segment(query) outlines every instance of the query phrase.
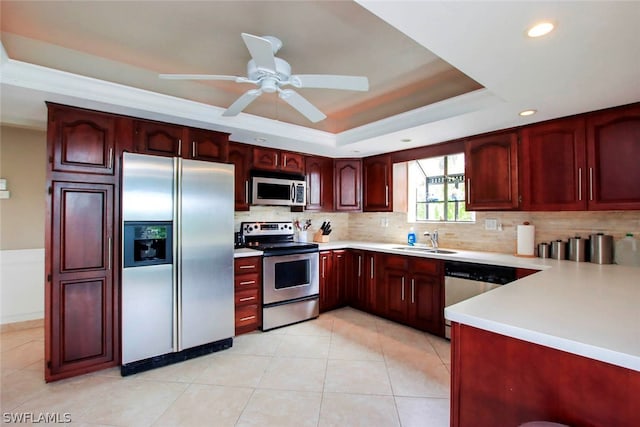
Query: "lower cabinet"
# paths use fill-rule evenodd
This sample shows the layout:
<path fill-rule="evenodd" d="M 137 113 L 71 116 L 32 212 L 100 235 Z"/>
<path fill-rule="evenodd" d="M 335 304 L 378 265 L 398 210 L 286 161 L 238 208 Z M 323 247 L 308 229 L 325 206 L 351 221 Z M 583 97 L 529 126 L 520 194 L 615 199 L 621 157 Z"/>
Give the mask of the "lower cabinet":
<path fill-rule="evenodd" d="M 381 258 L 381 278 L 377 285 L 377 298 L 378 314 L 387 318 L 440 336 L 444 336 L 444 317 L 443 312 L 444 302 L 442 261 L 438 260 L 407 256 L 388 255 Z"/>
<path fill-rule="evenodd" d="M 348 304 L 355 308 L 368 312 L 376 313 L 376 299 L 377 263 L 378 253 L 360 250 L 349 250 L 347 254 L 347 300 Z"/>
<path fill-rule="evenodd" d="M 332 251 L 321 251 L 319 255 L 319 292 L 320 302 L 319 306 L 320 312 L 324 312 L 333 309 L 346 305 L 347 301 L 347 250 L 334 250 Z"/>
<path fill-rule="evenodd" d="M 261 295 L 262 273 L 262 258 L 259 256 L 251 257 L 235 258 L 234 263 L 235 308 L 235 336 L 256 330 L 261 327 Z"/>

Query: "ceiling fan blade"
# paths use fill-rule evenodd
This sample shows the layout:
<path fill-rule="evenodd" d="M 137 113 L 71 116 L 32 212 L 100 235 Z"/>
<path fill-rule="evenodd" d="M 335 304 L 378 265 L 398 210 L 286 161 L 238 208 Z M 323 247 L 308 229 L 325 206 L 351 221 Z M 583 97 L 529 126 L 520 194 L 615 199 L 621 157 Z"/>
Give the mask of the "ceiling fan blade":
<path fill-rule="evenodd" d="M 359 91 L 369 91 L 369 83 L 367 77 L 360 76 L 328 75 L 302 74 L 300 75 L 292 75 L 289 80 L 294 87 L 301 88 L 322 88 Z"/>
<path fill-rule="evenodd" d="M 235 116 L 243 110 L 252 102 L 259 96 L 263 93 L 261 89 L 251 89 L 238 98 L 227 110 L 225 110 L 222 116 Z"/>
<path fill-rule="evenodd" d="M 228 80 L 235 81 L 240 77 L 225 75 L 197 74 L 159 74 L 159 78 L 163 79 L 186 80 Z"/>
<path fill-rule="evenodd" d="M 276 72 L 276 66 L 274 56 L 274 48 L 270 40 L 260 37 L 245 33 L 242 33 L 242 37 L 258 69 L 267 70 L 272 72 Z"/>
<path fill-rule="evenodd" d="M 283 90 L 279 90 L 279 97 L 282 99 L 306 117 L 312 122 L 315 123 L 325 119 L 326 115 L 323 113 L 307 100 L 295 91 L 290 89 L 285 89 Z"/>

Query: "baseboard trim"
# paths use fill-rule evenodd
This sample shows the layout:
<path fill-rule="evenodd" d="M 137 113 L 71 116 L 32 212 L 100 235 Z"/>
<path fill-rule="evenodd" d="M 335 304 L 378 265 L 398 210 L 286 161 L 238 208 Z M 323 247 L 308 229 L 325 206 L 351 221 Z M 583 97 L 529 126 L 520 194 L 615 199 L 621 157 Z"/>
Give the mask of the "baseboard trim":
<path fill-rule="evenodd" d="M 44 327 L 44 319 L 42 318 L 40 319 L 36 319 L 24 321 L 10 323 L 0 324 L 0 333 L 12 332 L 22 330 L 41 327 Z"/>

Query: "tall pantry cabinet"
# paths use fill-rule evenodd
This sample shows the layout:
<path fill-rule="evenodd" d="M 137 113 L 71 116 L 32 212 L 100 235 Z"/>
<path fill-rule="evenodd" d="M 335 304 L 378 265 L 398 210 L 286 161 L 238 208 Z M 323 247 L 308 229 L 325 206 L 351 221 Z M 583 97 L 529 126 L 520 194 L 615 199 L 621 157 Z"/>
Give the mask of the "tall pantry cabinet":
<path fill-rule="evenodd" d="M 45 380 L 52 381 L 117 365 L 119 361 L 119 302 L 118 288 L 119 260 L 114 256 L 120 244 L 117 225 L 119 220 L 119 160 L 117 154 L 121 135 L 131 135 L 130 123 L 112 115 L 60 106 L 48 103 L 47 160 L 47 184 L 45 242 Z"/>

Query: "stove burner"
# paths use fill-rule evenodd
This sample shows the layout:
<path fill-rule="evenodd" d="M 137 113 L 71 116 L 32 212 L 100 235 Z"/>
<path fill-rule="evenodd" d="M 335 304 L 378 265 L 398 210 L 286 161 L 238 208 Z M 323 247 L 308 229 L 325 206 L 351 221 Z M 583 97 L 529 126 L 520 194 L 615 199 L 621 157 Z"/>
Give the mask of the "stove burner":
<path fill-rule="evenodd" d="M 300 253 L 314 252 L 319 250 L 319 246 L 315 243 L 299 242 L 294 242 L 294 228 L 292 222 L 242 222 L 240 229 L 247 247 L 263 251 L 265 256 Z"/>

